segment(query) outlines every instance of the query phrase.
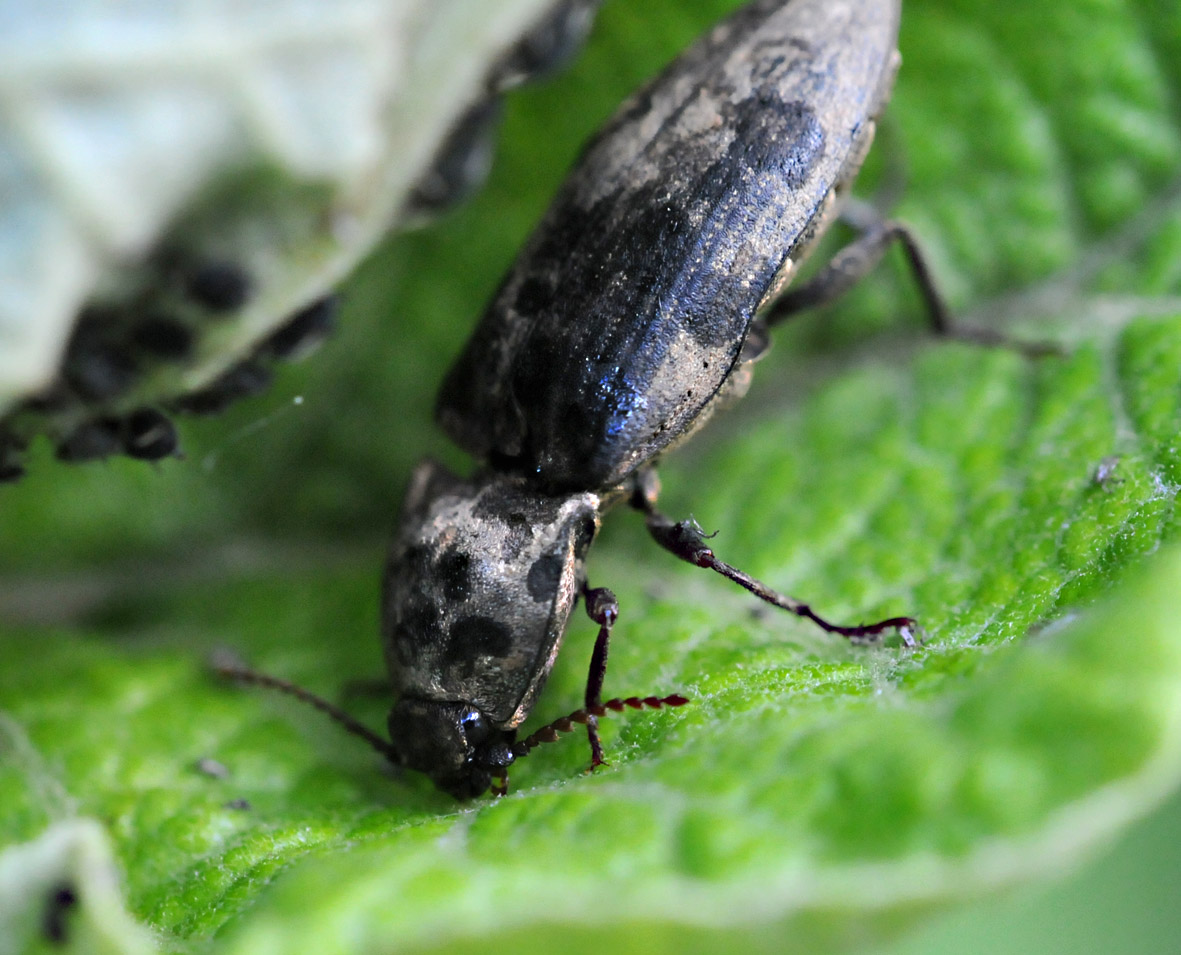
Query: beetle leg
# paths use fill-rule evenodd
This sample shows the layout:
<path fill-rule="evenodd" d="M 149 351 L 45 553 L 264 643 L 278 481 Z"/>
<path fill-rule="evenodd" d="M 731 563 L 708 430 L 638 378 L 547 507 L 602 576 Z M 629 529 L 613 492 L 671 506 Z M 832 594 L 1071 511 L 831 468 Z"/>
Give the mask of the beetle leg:
<path fill-rule="evenodd" d="M 932 328 L 938 334 L 952 334 L 952 324 L 950 311 L 936 287 L 919 240 L 909 226 L 898 220 L 879 219 L 869 222 L 859 215 L 854 224 L 861 228 L 861 234 L 836 254 L 829 263 L 803 284 L 785 291 L 774 303 L 764 319 L 770 327 L 779 324 L 803 310 L 829 303 L 847 291 L 878 265 L 886 251 L 895 241 L 902 245 L 924 302 Z"/>
<path fill-rule="evenodd" d="M 647 527 L 651 535 L 662 547 L 689 563 L 715 571 L 771 605 L 811 621 L 827 632 L 839 634 L 857 643 L 875 643 L 885 631 L 896 630 L 907 647 L 914 647 L 917 642 L 916 634 L 919 629 L 916 619 L 909 617 L 892 617 L 873 623 L 848 626 L 835 624 L 819 616 L 805 603 L 775 591 L 762 582 L 718 558 L 707 543 L 707 536 L 695 521 L 674 522 L 655 508 L 655 497 L 646 492 L 645 484 L 651 487 L 655 484 L 641 476 L 637 481 L 631 504 L 645 514 Z"/>
<path fill-rule="evenodd" d="M 601 698 L 606 671 L 611 631 L 618 617 L 618 602 L 613 592 L 605 588 L 589 588 L 584 582 L 582 592 L 587 614 L 601 627 L 592 653 L 584 699 L 584 707 L 543 726 L 527 737 L 511 744 L 511 751 L 515 759 L 521 759 L 542 743 L 557 742 L 560 733 L 572 732 L 575 724 L 580 723 L 586 726 L 592 754 L 591 770 L 606 764 L 597 726 L 598 717 L 631 709 L 679 707 L 690 701 L 681 695 L 616 698 L 605 701 Z M 496 774 L 497 784 L 492 788 L 495 795 L 503 795 L 507 790 L 507 769 Z"/>
<path fill-rule="evenodd" d="M 590 663 L 584 701 L 584 705 L 589 714 L 586 725 L 592 755 L 591 770 L 606 763 L 597 727 L 597 718 L 593 712 L 602 708 L 601 694 L 605 678 L 611 630 L 618 616 L 618 602 L 613 592 L 605 588 L 588 588 L 584 583 L 583 590 L 586 611 L 589 617 L 600 626 Z"/>
<path fill-rule="evenodd" d="M 775 300 L 763 318 L 767 326 L 773 327 L 795 316 L 798 312 L 831 302 L 847 291 L 878 265 L 886 251 L 895 243 L 901 244 L 925 307 L 931 328 L 937 335 L 982 345 L 1012 347 L 1034 357 L 1055 353 L 1061 349 L 1048 342 L 1016 342 L 994 329 L 957 326 L 943 297 L 936 286 L 927 258 L 917 234 L 904 221 L 883 219 L 857 205 L 847 218 L 862 234 L 842 249 L 818 272 L 800 286 L 788 289 Z"/>

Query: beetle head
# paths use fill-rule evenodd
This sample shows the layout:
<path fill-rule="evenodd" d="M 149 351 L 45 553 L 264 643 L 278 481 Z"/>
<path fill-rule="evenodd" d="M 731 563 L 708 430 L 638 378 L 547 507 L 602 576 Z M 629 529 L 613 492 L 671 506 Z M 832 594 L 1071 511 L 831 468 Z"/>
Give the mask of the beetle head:
<path fill-rule="evenodd" d="M 469 704 L 402 698 L 391 710 L 388 721 L 392 747 L 400 764 L 428 775 L 439 788 L 459 799 L 472 798 L 488 791 L 495 777 L 501 777 L 515 758 L 512 748 L 514 732 L 497 729 L 480 709 Z"/>

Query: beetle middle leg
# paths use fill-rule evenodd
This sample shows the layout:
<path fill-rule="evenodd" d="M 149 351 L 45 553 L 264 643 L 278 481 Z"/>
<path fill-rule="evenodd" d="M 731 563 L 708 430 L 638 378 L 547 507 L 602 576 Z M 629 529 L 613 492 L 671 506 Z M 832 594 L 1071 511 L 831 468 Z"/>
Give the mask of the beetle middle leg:
<path fill-rule="evenodd" d="M 649 533 L 661 546 L 686 562 L 715 571 L 771 605 L 811 621 L 827 632 L 838 634 L 858 643 L 876 642 L 880 635 L 890 630 L 897 631 L 906 647 L 916 647 L 917 620 L 907 616 L 894 617 L 868 624 L 840 625 L 822 618 L 806 603 L 775 591 L 762 582 L 717 557 L 707 542 L 707 536 L 694 520 L 674 522 L 655 507 L 658 488 L 655 471 L 648 469 L 636 479 L 631 505 L 644 513 Z"/>
<path fill-rule="evenodd" d="M 1060 350 L 1050 342 L 1018 342 L 993 329 L 958 325 L 936 284 L 920 239 L 910 226 L 899 220 L 882 218 L 869 204 L 850 201 L 842 213 L 842 218 L 859 231 L 859 236 L 843 248 L 811 278 L 796 287 L 790 287 L 774 300 L 764 316 L 766 327 L 775 327 L 802 311 L 832 302 L 851 288 L 877 266 L 890 247 L 896 243 L 902 247 L 924 304 L 931 328 L 937 335 L 981 345 L 1011 347 L 1036 358 Z"/>
<path fill-rule="evenodd" d="M 765 317 L 766 324 L 770 327 L 780 324 L 801 311 L 832 302 L 850 289 L 878 265 L 886 252 L 894 243 L 899 243 L 904 250 L 926 309 L 931 326 L 937 334 L 950 334 L 952 330 L 951 314 L 941 294 L 935 286 L 925 254 L 915 233 L 903 221 L 888 219 L 871 219 L 858 213 L 850 222 L 861 231 L 859 236 L 835 254 L 833 258 L 812 277 L 798 286 L 790 287 L 775 300 Z"/>

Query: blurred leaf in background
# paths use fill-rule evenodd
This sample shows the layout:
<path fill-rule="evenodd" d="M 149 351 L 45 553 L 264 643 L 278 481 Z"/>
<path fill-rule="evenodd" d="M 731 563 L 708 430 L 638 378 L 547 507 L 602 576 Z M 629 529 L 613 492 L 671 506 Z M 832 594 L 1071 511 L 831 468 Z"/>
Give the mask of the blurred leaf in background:
<path fill-rule="evenodd" d="M 915 612 L 931 632 L 925 649 L 854 649 L 777 615 L 652 548 L 635 515 L 610 515 L 589 567 L 593 584 L 616 589 L 622 608 L 607 686 L 611 693 L 685 692 L 694 703 L 673 713 L 628 715 L 605 726 L 610 768 L 588 777 L 580 738 L 535 754 L 515 772 L 510 797 L 457 806 L 418 778 L 393 774 L 310 711 L 213 683 L 203 668 L 209 649 L 228 644 L 259 667 L 333 696 L 352 678 L 378 675 L 377 586 L 384 541 L 412 464 L 426 453 L 463 463 L 430 424 L 434 387 L 584 138 L 632 88 L 735 3 L 619 0 L 606 6 L 591 47 L 567 77 L 510 99 L 504 145 L 490 188 L 438 228 L 391 241 L 348 283 L 341 333 L 313 362 L 286 370 L 272 392 L 211 422 L 185 422 L 186 460 L 62 469 L 38 446 L 26 481 L 1 498 L 0 841 L 35 846 L 76 816 L 97 818 L 109 836 L 130 911 L 165 950 L 297 953 L 559 948 L 569 952 L 820 951 L 879 946 L 936 911 L 1067 869 L 1175 788 L 1181 756 L 1181 553 L 1176 542 L 1181 362 L 1181 12 L 1173 3 L 979 4 L 914 0 L 904 10 L 900 83 L 861 191 L 902 195 L 893 211 L 916 224 L 961 315 L 1068 344 L 1068 356 L 1041 361 L 926 340 L 907 274 L 893 261 L 826 316 L 785 328 L 743 406 L 664 466 L 665 510 L 717 529 L 723 557 L 841 618 Z M 578 704 L 593 632 L 576 622 L 537 714 L 543 721 Z M 1162 848 L 1126 877 L 1150 885 L 1176 878 L 1179 855 Z M 943 952 L 999 911 L 980 906 L 929 942 Z M 359 698 L 349 705 L 378 728 L 386 703 Z M 1111 480 L 1094 480 L 1097 464 L 1118 455 Z M 1164 914 L 1154 937 L 1178 939 Z"/>

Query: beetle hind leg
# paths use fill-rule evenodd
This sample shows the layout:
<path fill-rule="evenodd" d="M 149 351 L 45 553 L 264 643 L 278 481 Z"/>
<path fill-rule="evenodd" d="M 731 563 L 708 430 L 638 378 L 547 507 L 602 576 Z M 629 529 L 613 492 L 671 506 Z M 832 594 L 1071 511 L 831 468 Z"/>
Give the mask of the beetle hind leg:
<path fill-rule="evenodd" d="M 920 629 L 916 620 L 908 616 L 891 617 L 869 624 L 847 625 L 836 624 L 820 616 L 806 603 L 775 591 L 762 582 L 718 558 L 707 542 L 708 537 L 694 520 L 674 522 L 655 507 L 655 475 L 650 478 L 640 476 L 631 504 L 644 513 L 649 533 L 662 547 L 688 563 L 715 571 L 771 605 L 811 621 L 825 631 L 841 635 L 856 643 L 874 643 L 887 631 L 896 631 L 907 647 L 917 646 Z"/>
<path fill-rule="evenodd" d="M 935 284 L 925 254 L 917 237 L 907 224 L 897 220 L 878 219 L 874 221 L 857 221 L 861 234 L 842 249 L 812 277 L 797 287 L 790 287 L 779 296 L 765 315 L 765 322 L 772 328 L 802 311 L 832 302 L 849 290 L 877 266 L 893 243 L 899 243 L 904 250 L 925 306 L 932 329 L 939 335 L 951 334 L 953 326 L 950 311 Z"/>
<path fill-rule="evenodd" d="M 957 324 L 936 283 L 921 241 L 911 227 L 903 221 L 883 218 L 867 204 L 850 201 L 841 214 L 860 233 L 811 278 L 796 287 L 790 287 L 774 300 L 762 317 L 769 328 L 779 325 L 805 310 L 832 302 L 850 289 L 876 267 L 892 245 L 897 244 L 902 248 L 922 299 L 932 331 L 939 336 L 981 345 L 1013 348 L 1031 357 L 1040 357 L 1061 352 L 1055 344 L 1042 341 L 1019 342 L 994 329 Z"/>

